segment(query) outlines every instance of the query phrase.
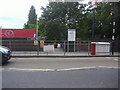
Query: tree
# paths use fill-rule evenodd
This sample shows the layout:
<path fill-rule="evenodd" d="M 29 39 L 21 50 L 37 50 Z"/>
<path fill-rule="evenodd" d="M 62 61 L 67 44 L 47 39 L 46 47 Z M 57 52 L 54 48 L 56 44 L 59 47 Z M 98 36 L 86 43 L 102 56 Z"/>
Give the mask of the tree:
<path fill-rule="evenodd" d="M 92 34 L 92 10 L 90 10 L 86 11 L 84 9 L 84 5 L 82 5 L 77 2 L 51 2 L 46 8 L 42 8 L 43 12 L 42 17 L 45 17 L 45 20 L 44 20 L 46 28 L 46 34 L 48 37 L 52 34 L 54 35 L 47 39 L 54 39 L 56 38 L 53 37 L 60 37 L 56 39 L 61 39 L 62 37 L 61 35 L 66 35 L 65 37 L 67 37 L 67 33 L 67 29 L 76 29 L 77 34 L 77 38 L 85 39 L 90 38 L 91 38 Z M 106 2 L 102 3 L 103 2 L 99 3 L 96 9 L 94 9 L 95 11 L 94 15 L 95 17 L 95 21 L 94 26 L 95 30 L 95 39 L 99 39 L 99 40 L 104 38 L 107 39 L 111 39 L 113 32 L 112 33 L 113 27 L 113 17 L 114 16 L 110 15 L 111 11 L 111 7 L 110 3 Z M 120 18 L 119 12 L 120 7 L 119 5 L 120 3 L 116 3 L 115 6 L 115 10 L 114 10 L 116 14 L 115 15 L 117 25 L 116 28 L 116 37 L 119 37 L 119 27 L 120 19 L 116 19 L 119 18 Z M 59 32 L 59 28 L 63 28 L 61 27 L 64 26 L 63 30 L 60 30 Z M 88 13 L 83 14 L 84 11 Z M 56 33 L 57 35 L 57 36 L 55 35 Z"/>
<path fill-rule="evenodd" d="M 31 6 L 28 17 L 28 22 L 26 23 L 31 24 L 36 24 L 37 18 L 36 11 L 34 7 L 35 6 Z"/>
<path fill-rule="evenodd" d="M 63 24 L 59 22 L 61 21 L 57 20 L 51 20 L 46 23 L 46 27 L 47 33 L 46 32 L 47 36 L 47 39 L 50 40 L 59 40 L 63 38 L 66 38 L 66 35 L 65 35 L 67 32 L 66 26 Z"/>
<path fill-rule="evenodd" d="M 115 27 L 116 31 L 115 34 L 116 38 L 119 38 L 120 40 L 120 1 L 115 3 L 114 1 L 115 5 L 114 3 L 115 6 L 114 7 L 115 12 L 114 10 L 115 14 L 115 18 L 116 24 L 116 29 Z"/>
<path fill-rule="evenodd" d="M 46 37 L 46 30 L 45 25 L 46 27 L 46 23 L 44 19 L 45 18 L 40 17 L 38 23 L 38 28 L 39 26 L 38 31 L 38 35 L 42 37 Z"/>
<path fill-rule="evenodd" d="M 25 23 L 23 27 L 25 29 L 36 29 L 36 25 L 34 24 L 27 24 Z"/>
<path fill-rule="evenodd" d="M 112 36 L 112 26 L 113 28 L 112 21 L 113 23 L 112 18 L 111 14 L 110 16 L 111 8 L 110 3 L 99 3 L 97 9 L 96 8 L 95 19 L 95 36 L 97 39 L 101 39 L 105 38 L 110 39 Z"/>
<path fill-rule="evenodd" d="M 62 3 L 64 2 L 55 3 L 57 2 L 51 2 L 46 8 L 42 8 L 43 12 L 42 18 L 43 17 L 44 17 L 46 22 L 46 26 L 47 26 L 46 28 L 47 32 L 47 36 L 51 35 L 49 34 L 52 33 L 56 32 L 57 38 L 58 36 L 60 37 L 56 39 L 60 39 L 59 40 L 63 38 L 66 39 L 67 35 L 67 30 L 68 28 L 73 29 L 71 28 L 76 28 L 80 21 L 80 19 L 81 13 L 80 13 L 78 8 L 79 6 L 80 5 L 76 2 L 74 3 L 66 2 Z M 58 27 L 56 27 L 56 25 L 57 24 Z M 48 26 L 49 24 L 49 28 Z M 55 26 L 56 28 L 55 30 Z M 60 28 L 60 32 L 59 30 Z M 48 39 L 50 39 L 49 37 Z M 53 39 L 55 39 L 54 37 Z M 52 26 L 54 27 L 51 27 Z"/>
<path fill-rule="evenodd" d="M 36 11 L 34 7 L 35 6 L 31 6 L 28 17 L 28 19 L 27 23 L 24 24 L 24 29 L 35 29 L 36 27 L 37 18 Z"/>

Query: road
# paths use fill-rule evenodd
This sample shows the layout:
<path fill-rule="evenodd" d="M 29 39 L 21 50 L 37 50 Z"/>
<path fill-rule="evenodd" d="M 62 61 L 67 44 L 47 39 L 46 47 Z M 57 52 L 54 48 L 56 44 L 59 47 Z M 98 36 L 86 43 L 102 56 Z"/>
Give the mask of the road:
<path fill-rule="evenodd" d="M 118 79 L 120 79 L 118 76 L 118 58 L 116 57 L 88 57 L 86 58 L 12 58 L 11 62 L 7 64 L 2 67 L 2 76 L 3 80 L 2 84 L 3 88 L 118 88 Z"/>
<path fill-rule="evenodd" d="M 84 58 L 85 57 L 81 58 L 13 58 L 11 59 L 11 63 L 7 63 L 9 64 L 3 66 L 4 69 L 12 68 L 21 69 L 63 69 L 76 68 L 91 67 L 105 66 L 106 68 L 106 66 L 109 67 L 118 67 L 118 58 L 116 57 L 88 57 Z"/>

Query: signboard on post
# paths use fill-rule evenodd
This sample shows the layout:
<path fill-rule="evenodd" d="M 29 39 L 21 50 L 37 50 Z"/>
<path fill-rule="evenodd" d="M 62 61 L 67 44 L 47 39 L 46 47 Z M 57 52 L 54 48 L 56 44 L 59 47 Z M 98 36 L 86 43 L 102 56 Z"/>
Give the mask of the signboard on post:
<path fill-rule="evenodd" d="M 74 29 L 68 29 L 68 41 L 75 41 L 76 37 L 76 30 Z"/>
<path fill-rule="evenodd" d="M 42 39 L 40 42 L 40 48 L 43 48 L 44 46 L 44 41 Z"/>
<path fill-rule="evenodd" d="M 34 42 L 34 45 L 38 45 L 38 41 L 36 39 Z"/>

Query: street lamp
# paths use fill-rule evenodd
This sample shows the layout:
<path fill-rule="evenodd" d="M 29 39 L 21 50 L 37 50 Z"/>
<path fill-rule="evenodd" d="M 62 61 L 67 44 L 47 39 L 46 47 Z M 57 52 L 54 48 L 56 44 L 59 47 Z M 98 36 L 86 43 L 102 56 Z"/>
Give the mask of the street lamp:
<path fill-rule="evenodd" d="M 36 46 L 37 44 L 37 55 L 39 55 L 39 47 L 38 34 L 38 21 L 40 20 L 36 20 L 36 30 L 35 41 L 34 42 Z"/>
<path fill-rule="evenodd" d="M 46 19 L 44 17 L 40 17 L 36 22 L 36 35 L 35 36 L 38 40 L 38 28 L 39 20 L 41 20 Z"/>
<path fill-rule="evenodd" d="M 113 31 L 112 40 L 115 40 L 115 35 L 114 37 L 115 31 L 115 23 L 116 25 L 115 20 L 115 14 L 114 9 L 115 3 L 113 3 L 113 9 L 111 13 L 112 13 L 113 19 Z"/>
<path fill-rule="evenodd" d="M 43 23 L 43 19 L 44 20 L 46 19 L 44 17 L 40 17 L 39 19 L 41 23 Z M 43 37 L 42 32 L 41 30 L 40 33 L 41 34 L 40 37 L 43 38 L 42 35 Z M 40 25 L 42 26 L 42 24 Z"/>
<path fill-rule="evenodd" d="M 114 46 L 115 34 L 115 27 L 116 23 L 115 22 L 115 12 L 114 11 L 115 7 L 115 3 L 114 2 L 109 4 L 113 6 L 112 7 L 110 15 L 112 16 L 113 20 L 113 24 L 112 37 L 111 50 L 113 56 L 114 54 Z"/>
<path fill-rule="evenodd" d="M 115 20 L 115 12 L 114 11 L 115 7 L 115 3 L 113 3 L 113 33 L 112 38 L 113 42 L 112 47 L 113 51 L 112 49 L 112 55 L 114 55 L 114 51 L 115 41 L 114 43 L 115 37 L 115 23 L 116 25 Z"/>
<path fill-rule="evenodd" d="M 92 40 L 94 40 L 94 27 L 95 15 L 94 14 L 95 10 L 94 10 L 97 6 L 98 5 L 97 0 L 95 0 L 91 2 L 91 4 L 86 7 L 85 6 L 85 10 L 90 9 L 92 10 Z"/>
<path fill-rule="evenodd" d="M 1 39 L 2 37 L 2 26 L 0 26 L 0 34 L 1 38 L 0 36 Z M 2 40 L 0 39 L 0 45 L 2 45 Z"/>
<path fill-rule="evenodd" d="M 37 55 L 39 55 L 39 47 L 40 43 L 39 45 L 40 41 L 39 42 L 40 38 L 38 36 L 38 31 L 39 27 L 38 29 L 39 21 L 40 19 L 44 19 L 46 18 L 42 17 L 38 19 L 37 18 L 36 25 L 36 31 L 35 40 L 37 43 Z"/>
<path fill-rule="evenodd" d="M 39 21 L 37 19 L 36 24 L 36 38 L 38 38 L 38 23 Z"/>
<path fill-rule="evenodd" d="M 94 17 L 95 19 L 94 14 L 94 8 L 92 11 L 92 40 L 94 40 Z"/>

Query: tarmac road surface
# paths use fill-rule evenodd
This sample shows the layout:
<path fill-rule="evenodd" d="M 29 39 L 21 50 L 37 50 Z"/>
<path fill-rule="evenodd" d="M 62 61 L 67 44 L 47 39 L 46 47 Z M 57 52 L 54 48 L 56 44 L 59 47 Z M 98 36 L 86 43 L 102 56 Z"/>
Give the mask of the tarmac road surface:
<path fill-rule="evenodd" d="M 118 88 L 118 80 L 120 80 L 120 79 L 118 76 L 118 58 L 116 57 L 89 57 L 84 58 L 12 58 L 10 63 L 5 64 L 2 68 L 2 87 L 5 88 Z"/>
<path fill-rule="evenodd" d="M 77 70 L 65 71 L 3 71 L 2 74 L 2 79 L 3 79 L 2 83 L 2 87 L 5 88 L 118 88 L 118 77 L 120 81 L 120 78 L 118 76 L 118 69 L 116 68 L 113 69 L 109 68 L 96 68 L 92 69 Z"/>

